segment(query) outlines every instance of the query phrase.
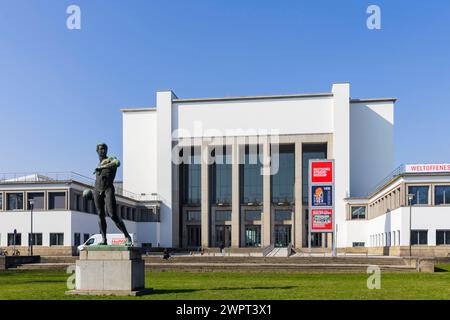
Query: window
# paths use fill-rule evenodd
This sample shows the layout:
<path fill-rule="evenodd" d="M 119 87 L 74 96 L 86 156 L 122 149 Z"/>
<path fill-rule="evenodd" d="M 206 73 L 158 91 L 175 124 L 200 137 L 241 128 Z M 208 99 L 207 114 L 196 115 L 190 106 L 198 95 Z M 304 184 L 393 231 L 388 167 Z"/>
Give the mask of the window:
<path fill-rule="evenodd" d="M 364 206 L 352 206 L 351 209 L 351 219 L 365 219 L 366 213 L 366 207 Z"/>
<path fill-rule="evenodd" d="M 189 163 L 184 163 L 182 167 L 183 169 L 183 196 L 184 204 L 200 204 L 201 200 L 201 158 L 200 153 L 198 148 L 192 148 L 189 155 L 183 156 L 183 158 Z M 183 152 L 190 152 L 183 148 Z"/>
<path fill-rule="evenodd" d="M 3 210 L 3 193 L 0 193 L 0 210 Z"/>
<path fill-rule="evenodd" d="M 275 213 L 275 221 L 279 221 L 290 220 L 292 219 L 292 211 L 288 210 L 276 210 Z"/>
<path fill-rule="evenodd" d="M 428 204 L 428 202 L 429 186 L 409 186 L 408 189 L 408 194 L 413 194 L 414 196 L 413 200 L 411 201 L 411 205 L 424 205 Z"/>
<path fill-rule="evenodd" d="M 427 245 L 428 241 L 427 240 L 428 231 L 426 230 L 412 230 L 411 233 L 411 244 L 414 245 Z"/>
<path fill-rule="evenodd" d="M 437 230 L 436 233 L 436 245 L 450 245 L 450 230 Z"/>
<path fill-rule="evenodd" d="M 272 153 L 272 168 L 275 169 L 274 164 L 274 159 L 278 158 L 278 172 L 272 172 L 274 173 L 271 177 L 272 203 L 294 203 L 294 193 L 295 171 L 295 162 L 294 145 L 279 145 L 279 153 Z"/>
<path fill-rule="evenodd" d="M 83 243 L 84 243 L 88 240 L 89 240 L 90 235 L 85 233 L 83 236 Z"/>
<path fill-rule="evenodd" d="M 7 203 L 8 205 L 7 210 L 23 210 L 23 193 L 10 193 L 8 194 L 7 195 Z"/>
<path fill-rule="evenodd" d="M 66 206 L 65 204 L 66 202 L 66 196 L 65 192 L 50 192 L 49 195 L 49 204 L 48 206 L 49 210 L 56 210 L 60 209 L 64 210 Z"/>
<path fill-rule="evenodd" d="M 249 203 L 253 203 L 257 204 L 262 203 L 263 197 L 263 176 L 261 173 L 262 166 L 259 160 L 262 155 L 261 153 L 262 149 L 258 144 L 258 146 L 252 145 L 254 146 L 246 146 L 245 151 L 244 164 L 240 164 L 240 170 L 241 197 L 241 203 L 247 204 Z"/>
<path fill-rule="evenodd" d="M 32 244 L 31 241 L 33 241 L 33 244 L 33 245 L 42 246 L 42 233 L 33 233 L 33 236 L 30 232 L 28 235 L 29 243 L 30 246 Z"/>
<path fill-rule="evenodd" d="M 27 210 L 31 210 L 31 206 L 29 200 L 34 200 L 33 209 L 34 210 L 43 210 L 44 208 L 44 193 L 42 192 L 38 192 L 40 193 L 27 193 L 27 199 L 28 197 L 27 206 Z"/>
<path fill-rule="evenodd" d="M 75 194 L 75 210 L 77 211 L 81 211 L 82 202 L 82 198 L 81 195 L 77 194 Z"/>
<path fill-rule="evenodd" d="M 216 213 L 216 217 L 215 215 L 216 221 L 231 221 L 232 217 L 232 213 L 231 210 L 217 210 Z"/>
<path fill-rule="evenodd" d="M 246 210 L 245 213 L 245 219 L 246 221 L 261 220 L 261 211 L 259 210 Z"/>
<path fill-rule="evenodd" d="M 450 186 L 436 186 L 435 189 L 435 205 L 450 205 Z"/>
<path fill-rule="evenodd" d="M 21 246 L 21 233 L 16 233 L 14 238 L 14 233 L 8 233 L 8 246 Z"/>
<path fill-rule="evenodd" d="M 365 247 L 365 243 L 363 242 L 353 242 L 352 245 L 354 247 Z"/>
<path fill-rule="evenodd" d="M 64 244 L 64 234 L 62 233 L 50 233 L 50 246 L 63 246 Z"/>
<path fill-rule="evenodd" d="M 74 246 L 79 246 L 81 243 L 81 238 L 80 233 L 74 233 Z"/>
<path fill-rule="evenodd" d="M 89 200 L 88 203 L 88 213 L 94 214 L 97 212 L 95 212 L 96 210 L 95 205 L 93 200 Z"/>
<path fill-rule="evenodd" d="M 187 221 L 200 221 L 201 219 L 201 215 L 200 211 L 196 211 L 190 210 L 186 212 L 187 216 Z"/>
<path fill-rule="evenodd" d="M 232 167 L 231 154 L 226 152 L 226 147 L 222 147 L 224 148 L 216 149 L 221 152 L 214 152 L 215 159 L 215 163 L 211 165 L 211 175 L 212 197 L 212 202 L 218 204 L 227 204 L 231 203 L 232 179 Z"/>

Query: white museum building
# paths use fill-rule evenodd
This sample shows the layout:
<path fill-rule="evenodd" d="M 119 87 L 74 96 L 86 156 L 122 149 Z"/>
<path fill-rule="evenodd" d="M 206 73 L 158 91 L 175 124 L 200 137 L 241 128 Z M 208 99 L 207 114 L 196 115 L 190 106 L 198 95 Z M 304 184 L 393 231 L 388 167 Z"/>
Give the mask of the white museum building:
<path fill-rule="evenodd" d="M 409 164 L 394 168 L 394 118 L 395 98 L 351 99 L 349 83 L 335 83 L 327 93 L 187 99 L 178 98 L 172 91 L 157 92 L 155 108 L 123 108 L 123 190 L 118 187 L 118 209 L 130 230 L 137 234 L 140 242 L 148 247 L 165 247 L 192 250 L 200 248 L 211 250 L 223 247 L 236 252 L 264 252 L 273 247 L 288 247 L 297 252 L 326 252 L 331 250 L 332 234 L 313 232 L 309 249 L 308 166 L 310 159 L 334 159 L 334 220 L 338 253 L 365 253 L 369 254 L 447 256 L 450 252 L 450 164 Z M 26 247 L 30 238 L 30 212 L 27 201 L 36 196 L 41 203 L 39 209 L 34 209 L 34 242 L 40 244 L 43 253 L 67 252 L 91 234 L 98 232 L 97 219 L 91 206 L 82 199 L 81 192 L 93 183 L 73 174 L 63 178 L 35 174 L 26 176 L 0 176 L 0 247 L 9 248 L 20 233 L 21 247 Z"/>

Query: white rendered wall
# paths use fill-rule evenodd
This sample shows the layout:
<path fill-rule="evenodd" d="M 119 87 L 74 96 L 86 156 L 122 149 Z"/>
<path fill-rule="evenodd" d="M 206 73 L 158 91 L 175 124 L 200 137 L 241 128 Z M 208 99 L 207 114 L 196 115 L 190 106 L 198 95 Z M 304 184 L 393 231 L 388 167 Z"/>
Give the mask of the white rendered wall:
<path fill-rule="evenodd" d="M 350 170 L 350 190 L 351 196 L 364 196 L 373 191 L 374 187 L 394 169 L 394 102 L 377 102 L 375 103 L 352 103 L 350 106 Z"/>
<path fill-rule="evenodd" d="M 332 90 L 334 97 L 334 105 L 332 114 L 333 118 L 333 126 L 334 130 L 333 141 L 333 157 L 335 160 L 335 212 L 338 235 L 337 236 L 337 246 L 341 247 L 346 245 L 347 234 L 346 213 L 346 203 L 344 199 L 347 198 L 350 190 L 350 126 L 350 87 L 348 83 L 333 84 Z"/>
<path fill-rule="evenodd" d="M 50 233 L 64 233 L 64 246 L 70 246 L 74 245 L 74 233 L 80 233 L 81 237 L 81 241 L 83 241 L 83 234 L 88 233 L 91 235 L 99 233 L 98 220 L 98 216 L 94 214 L 90 214 L 73 211 L 43 211 L 43 212 L 33 212 L 33 233 L 42 233 L 42 246 L 50 246 Z M 28 246 L 28 233 L 30 233 L 30 212 L 19 212 L 7 211 L 0 214 L 0 246 L 7 246 L 7 234 L 12 233 L 15 228 L 17 233 L 21 233 L 21 246 Z M 153 246 L 157 246 L 156 231 L 156 223 L 136 222 L 124 220 L 128 232 L 136 234 L 140 243 L 152 243 Z M 120 233 L 112 220 L 107 216 L 107 233 Z"/>
<path fill-rule="evenodd" d="M 64 246 L 71 246 L 71 215 L 69 211 L 46 211 L 42 212 L 33 212 L 33 233 L 42 233 L 43 246 L 49 246 L 50 241 L 49 236 L 50 233 L 64 233 Z M 28 235 L 31 231 L 31 215 L 30 211 L 6 211 L 0 213 L 0 223 L 1 245 L 6 247 L 7 243 L 7 234 L 12 232 L 16 229 L 17 233 L 21 233 L 21 246 L 28 246 Z"/>
<path fill-rule="evenodd" d="M 386 214 L 370 220 L 356 221 L 348 221 L 348 233 L 346 246 L 351 247 L 353 242 L 365 242 L 366 247 L 373 246 L 379 246 L 371 243 L 371 236 L 383 234 L 383 238 L 386 233 L 391 233 L 391 242 L 393 241 L 392 232 L 396 232 L 396 243 L 391 245 L 398 245 L 397 238 L 398 231 L 400 231 L 400 246 L 409 246 L 409 207 L 401 207 Z M 417 206 L 412 206 L 412 230 L 428 230 L 428 246 L 436 246 L 436 230 L 450 230 L 450 207 L 431 207 L 427 206 L 423 207 Z"/>
<path fill-rule="evenodd" d="M 332 97 L 312 97 L 302 98 L 278 99 L 268 99 L 237 101 L 199 102 L 192 102 L 174 103 L 172 109 L 173 116 L 172 123 L 173 129 L 182 129 L 176 137 L 222 136 L 253 135 L 251 130 L 268 130 L 275 129 L 281 134 L 298 134 L 331 133 L 333 129 L 332 109 L 333 105 Z M 196 123 L 201 125 L 196 128 Z M 235 132 L 243 132 L 235 135 Z"/>
<path fill-rule="evenodd" d="M 123 185 L 124 189 L 138 194 L 145 193 L 148 197 L 152 193 L 158 192 L 157 183 L 157 115 L 156 111 L 142 111 L 138 112 L 123 112 L 123 159 L 122 163 L 123 167 Z"/>
<path fill-rule="evenodd" d="M 166 92 L 157 92 L 157 110 L 158 114 L 157 125 L 157 161 L 158 165 L 157 174 L 157 191 L 162 200 L 160 211 L 160 229 L 161 247 L 173 247 L 172 204 L 172 124 L 172 100 L 174 96 L 172 92 L 168 91 Z"/>

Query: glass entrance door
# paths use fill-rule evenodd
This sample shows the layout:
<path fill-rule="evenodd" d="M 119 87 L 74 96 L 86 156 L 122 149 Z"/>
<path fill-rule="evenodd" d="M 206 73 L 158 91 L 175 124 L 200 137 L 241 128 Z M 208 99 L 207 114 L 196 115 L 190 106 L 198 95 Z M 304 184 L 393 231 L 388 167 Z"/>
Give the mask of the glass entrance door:
<path fill-rule="evenodd" d="M 216 228 L 216 246 L 220 248 L 223 244 L 224 247 L 230 247 L 231 245 L 231 226 L 229 225 L 217 225 Z"/>
<path fill-rule="evenodd" d="M 259 247 L 261 244 L 261 226 L 257 225 L 253 226 L 246 226 L 245 233 L 245 242 L 247 247 Z"/>
<path fill-rule="evenodd" d="M 201 241 L 201 227 L 199 226 L 187 226 L 188 238 L 188 247 L 200 247 Z"/>
<path fill-rule="evenodd" d="M 276 225 L 275 228 L 275 246 L 278 247 L 287 247 L 291 242 L 291 225 Z"/>

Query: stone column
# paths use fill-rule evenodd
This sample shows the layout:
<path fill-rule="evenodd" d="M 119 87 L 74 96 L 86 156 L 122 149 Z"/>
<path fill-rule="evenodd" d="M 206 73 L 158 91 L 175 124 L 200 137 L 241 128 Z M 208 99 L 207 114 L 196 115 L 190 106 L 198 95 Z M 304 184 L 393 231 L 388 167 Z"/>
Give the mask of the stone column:
<path fill-rule="evenodd" d="M 263 234 L 262 245 L 263 247 L 271 245 L 272 240 L 272 222 L 271 215 L 272 217 L 271 208 L 271 180 L 270 169 L 271 171 L 270 162 L 270 144 L 267 138 L 263 144 L 263 204 L 262 225 L 263 223 L 262 230 Z"/>
<path fill-rule="evenodd" d="M 302 201 L 303 203 L 302 194 L 302 142 L 298 140 L 295 144 L 295 179 L 294 196 L 295 200 L 294 223 L 294 245 L 296 249 L 302 248 L 303 239 L 303 208 Z"/>
<path fill-rule="evenodd" d="M 209 235 L 210 226 L 209 211 L 209 166 L 207 161 L 208 159 L 209 148 L 207 142 L 203 141 L 201 147 L 201 245 L 206 248 L 210 246 Z"/>
<path fill-rule="evenodd" d="M 239 177 L 239 157 L 240 149 L 238 143 L 237 138 L 234 138 L 232 146 L 232 212 L 231 243 L 232 247 L 239 247 L 240 231 L 240 197 L 239 190 L 240 186 Z"/>

